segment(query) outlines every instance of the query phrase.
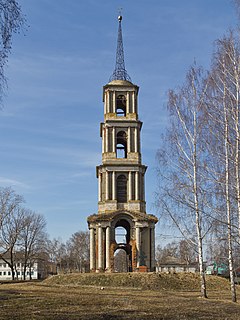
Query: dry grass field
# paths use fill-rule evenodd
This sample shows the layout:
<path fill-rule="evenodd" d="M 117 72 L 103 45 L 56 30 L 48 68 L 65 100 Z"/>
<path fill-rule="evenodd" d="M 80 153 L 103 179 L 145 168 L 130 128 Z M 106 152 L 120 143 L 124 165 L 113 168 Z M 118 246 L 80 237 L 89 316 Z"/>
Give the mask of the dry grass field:
<path fill-rule="evenodd" d="M 174 275 L 166 274 L 122 274 L 100 275 L 90 274 L 86 275 L 73 274 L 69 275 L 56 276 L 42 282 L 14 283 L 0 284 L 0 319 L 18 319 L 22 320 L 31 319 L 52 319 L 56 320 L 75 319 L 103 320 L 138 319 L 181 320 L 185 319 L 198 320 L 212 319 L 219 320 L 240 320 L 240 304 L 231 302 L 228 280 L 215 277 L 208 277 L 208 299 L 200 298 L 199 289 L 199 280 L 196 275 L 188 274 L 178 274 Z"/>

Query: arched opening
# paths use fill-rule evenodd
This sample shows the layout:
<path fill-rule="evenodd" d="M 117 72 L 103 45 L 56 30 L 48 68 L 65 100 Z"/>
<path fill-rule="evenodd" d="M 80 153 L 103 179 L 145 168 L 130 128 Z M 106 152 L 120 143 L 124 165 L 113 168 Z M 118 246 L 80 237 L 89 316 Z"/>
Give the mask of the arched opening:
<path fill-rule="evenodd" d="M 127 201 L 127 180 L 126 176 L 122 174 L 117 177 L 117 201 L 120 203 L 126 203 Z"/>
<path fill-rule="evenodd" d="M 120 248 L 121 249 L 117 249 L 114 254 L 114 272 L 128 272 L 129 270 L 129 259 L 127 254 L 125 250 Z"/>
<path fill-rule="evenodd" d="M 118 217 L 120 218 L 116 221 L 115 228 L 115 232 L 116 250 L 114 254 L 114 271 L 117 272 L 132 272 L 132 249 L 130 241 L 131 239 L 131 226 L 129 221 L 123 217 Z"/>
<path fill-rule="evenodd" d="M 121 131 L 117 133 L 117 137 L 116 152 L 117 158 L 127 158 L 127 137 L 126 132 L 122 131 Z"/>
<path fill-rule="evenodd" d="M 131 231 L 130 223 L 126 220 L 122 218 L 120 219 L 119 219 L 115 225 L 115 240 L 118 243 L 124 243 L 128 244 L 130 241 L 130 229 Z M 124 237 L 124 240 L 125 241 L 117 241 L 120 239 L 122 239 L 123 240 Z M 116 237 L 117 235 L 118 237 L 118 239 Z"/>
<path fill-rule="evenodd" d="M 123 95 L 119 95 L 117 96 L 116 105 L 116 110 L 117 116 L 126 116 L 126 97 Z"/>
<path fill-rule="evenodd" d="M 124 227 L 120 226 L 115 228 L 115 240 L 117 244 L 126 244 L 127 242 L 127 231 Z"/>

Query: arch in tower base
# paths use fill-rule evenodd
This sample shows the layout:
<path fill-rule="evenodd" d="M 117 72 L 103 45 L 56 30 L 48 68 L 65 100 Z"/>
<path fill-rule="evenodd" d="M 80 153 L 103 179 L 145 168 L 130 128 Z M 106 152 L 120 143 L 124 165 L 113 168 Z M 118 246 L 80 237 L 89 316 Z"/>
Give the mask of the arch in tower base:
<path fill-rule="evenodd" d="M 116 249 L 114 253 L 114 272 L 132 272 L 132 260 L 131 249 L 130 245 L 123 244 L 119 244 Z M 123 253 L 124 251 L 124 255 Z"/>
<path fill-rule="evenodd" d="M 95 214 L 88 217 L 88 224 L 90 231 L 90 268 L 92 272 L 114 272 L 114 254 L 118 249 L 122 249 L 126 252 L 128 259 L 128 272 L 151 271 L 155 271 L 155 234 L 155 225 L 158 220 L 155 216 L 149 214 L 138 212 L 123 211 L 119 210 L 111 213 Z M 117 243 L 115 229 L 119 227 L 126 229 L 125 241 Z"/>

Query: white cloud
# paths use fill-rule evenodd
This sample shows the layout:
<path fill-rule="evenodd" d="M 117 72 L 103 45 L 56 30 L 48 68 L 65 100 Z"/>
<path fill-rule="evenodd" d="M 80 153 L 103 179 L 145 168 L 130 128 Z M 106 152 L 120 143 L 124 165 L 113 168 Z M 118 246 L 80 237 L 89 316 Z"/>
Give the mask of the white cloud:
<path fill-rule="evenodd" d="M 31 188 L 28 185 L 20 181 L 13 179 L 2 177 L 0 177 L 0 185 L 5 187 L 7 186 L 18 187 L 27 188 Z"/>

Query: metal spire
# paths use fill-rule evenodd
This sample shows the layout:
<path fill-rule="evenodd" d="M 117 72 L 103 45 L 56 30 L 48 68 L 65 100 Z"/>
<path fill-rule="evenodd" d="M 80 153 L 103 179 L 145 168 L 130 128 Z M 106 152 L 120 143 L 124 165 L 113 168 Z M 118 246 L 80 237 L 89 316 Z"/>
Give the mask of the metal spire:
<path fill-rule="evenodd" d="M 126 80 L 131 82 L 131 78 L 130 77 L 127 73 L 126 68 L 125 70 L 124 53 L 123 47 L 122 30 L 121 26 L 122 16 L 120 15 L 119 14 L 118 19 L 119 23 L 118 32 L 117 46 L 116 59 L 115 69 L 112 75 L 109 80 L 110 82 L 114 80 Z"/>

